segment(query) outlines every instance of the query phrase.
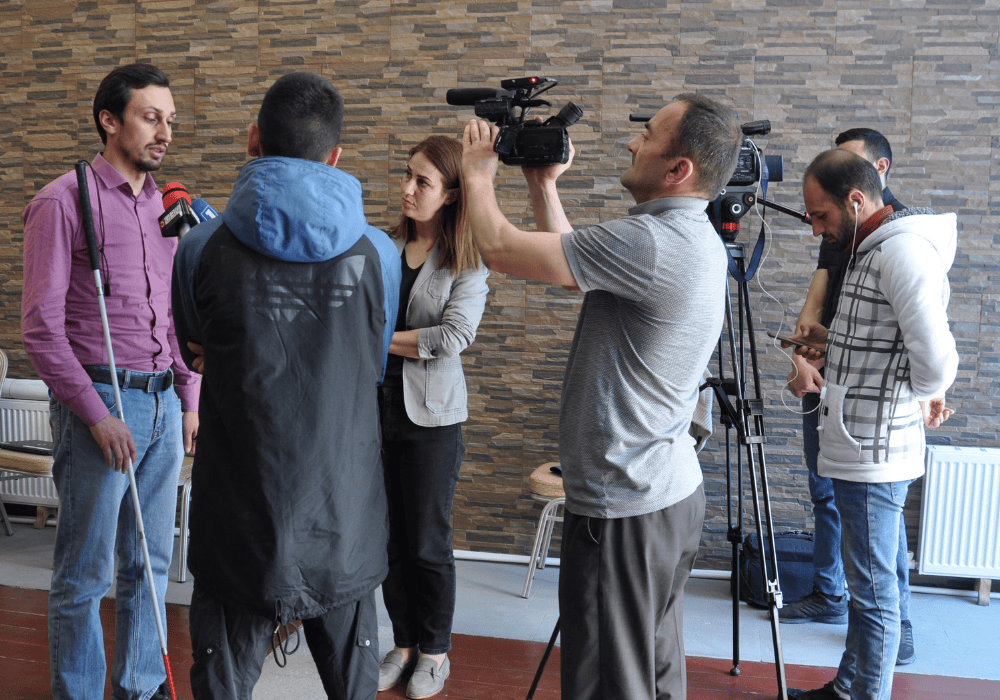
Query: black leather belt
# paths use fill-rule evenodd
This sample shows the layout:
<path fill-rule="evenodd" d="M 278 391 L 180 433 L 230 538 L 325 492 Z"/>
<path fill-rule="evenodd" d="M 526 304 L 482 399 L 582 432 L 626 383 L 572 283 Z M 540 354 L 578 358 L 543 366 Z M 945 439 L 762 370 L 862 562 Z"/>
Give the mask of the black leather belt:
<path fill-rule="evenodd" d="M 118 369 L 116 372 L 119 388 L 141 389 L 148 393 L 153 393 L 167 390 L 173 385 L 173 370 L 168 369 L 158 373 L 145 373 Z M 111 385 L 112 383 L 110 370 L 106 368 L 93 366 L 85 366 L 84 368 L 90 378 L 95 382 Z M 126 371 L 129 375 L 128 383 L 125 383 Z"/>

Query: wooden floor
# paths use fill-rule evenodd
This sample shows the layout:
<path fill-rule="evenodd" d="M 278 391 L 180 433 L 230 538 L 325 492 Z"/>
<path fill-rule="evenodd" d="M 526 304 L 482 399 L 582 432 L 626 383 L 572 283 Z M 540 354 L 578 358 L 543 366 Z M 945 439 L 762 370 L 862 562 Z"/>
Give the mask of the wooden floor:
<path fill-rule="evenodd" d="M 47 643 L 47 592 L 6 587 L 0 587 L 0 699 L 5 700 L 44 700 L 50 698 Z M 484 700 L 519 700 L 526 696 L 544 651 L 544 644 L 454 634 L 451 658 L 453 671 L 445 690 L 439 697 Z M 748 700 L 776 697 L 775 669 L 772 664 L 745 662 L 740 664 L 741 676 L 730 676 L 731 662 L 724 660 L 688 657 L 689 700 Z M 963 700 L 1000 698 L 1000 682 L 898 673 L 894 679 L 893 700 Z M 187 606 L 167 605 L 169 652 L 178 698 L 187 700 L 192 697 L 189 676 L 192 656 L 189 643 Z M 832 678 L 834 671 L 829 668 L 787 666 L 786 670 L 789 687 L 809 688 L 818 687 Z M 559 700 L 559 651 L 557 647 L 550 658 L 534 699 L 539 700 Z M 105 627 L 106 649 L 111 651 L 113 601 L 103 600 L 101 612 Z M 380 699 L 404 698 L 404 685 L 379 694 Z M 110 687 L 106 684 L 105 698 L 110 698 Z"/>

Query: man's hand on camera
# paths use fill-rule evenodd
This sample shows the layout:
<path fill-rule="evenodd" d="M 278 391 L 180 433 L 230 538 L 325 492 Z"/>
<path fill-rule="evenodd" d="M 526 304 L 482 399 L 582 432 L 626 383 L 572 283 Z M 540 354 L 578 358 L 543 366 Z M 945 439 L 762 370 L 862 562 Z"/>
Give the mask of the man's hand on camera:
<path fill-rule="evenodd" d="M 493 146 L 497 135 L 500 131 L 498 127 L 482 120 L 472 119 L 465 128 L 462 141 L 463 145 L 462 170 L 465 178 L 481 176 L 486 177 L 492 182 L 496 174 L 499 160 Z"/>
<path fill-rule="evenodd" d="M 547 183 L 553 183 L 567 170 L 571 167 L 575 153 L 575 149 L 571 140 L 569 142 L 569 154 L 566 164 L 557 163 L 548 165 L 536 166 L 522 166 L 521 170 L 530 188 L 531 187 L 543 188 Z"/>

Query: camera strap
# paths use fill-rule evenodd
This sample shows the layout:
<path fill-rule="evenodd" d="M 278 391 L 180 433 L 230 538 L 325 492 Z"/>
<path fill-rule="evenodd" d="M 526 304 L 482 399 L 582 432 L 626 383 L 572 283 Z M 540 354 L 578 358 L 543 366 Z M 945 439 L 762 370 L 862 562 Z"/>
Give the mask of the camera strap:
<path fill-rule="evenodd" d="M 765 227 L 762 221 L 760 230 L 756 244 L 747 265 L 745 273 L 740 270 L 727 245 L 726 247 L 727 263 L 730 274 L 737 282 L 748 282 L 756 273 L 760 264 L 765 242 Z M 767 179 L 765 175 L 761 180 L 762 199 L 766 199 Z M 716 221 L 720 220 L 721 210 L 721 204 L 717 198 L 715 204 L 717 208 L 716 215 Z"/>

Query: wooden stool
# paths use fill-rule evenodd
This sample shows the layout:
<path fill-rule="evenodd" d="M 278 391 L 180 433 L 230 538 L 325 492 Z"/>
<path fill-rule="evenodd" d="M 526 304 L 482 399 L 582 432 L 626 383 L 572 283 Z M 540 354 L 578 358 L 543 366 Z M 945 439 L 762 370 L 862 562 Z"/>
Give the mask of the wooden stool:
<path fill-rule="evenodd" d="M 21 478 L 34 477 L 51 477 L 52 471 L 53 459 L 52 455 L 41 455 L 0 448 L 0 472 L 7 472 L 5 476 L 0 476 L 0 481 L 13 481 Z M 0 497 L 0 516 L 5 532 L 9 537 L 14 534 L 9 522 L 3 503 L 2 497 Z M 36 519 L 36 529 L 39 523 Z M 44 519 L 41 524 L 44 528 Z"/>
<path fill-rule="evenodd" d="M 544 569 L 555 522 L 563 522 L 563 517 L 558 514 L 559 508 L 565 504 L 565 496 L 561 475 L 551 471 L 550 467 L 559 466 L 559 462 L 547 462 L 536 468 L 529 478 L 530 495 L 537 502 L 546 503 L 540 516 L 522 595 L 523 599 L 529 597 L 535 569 Z"/>

